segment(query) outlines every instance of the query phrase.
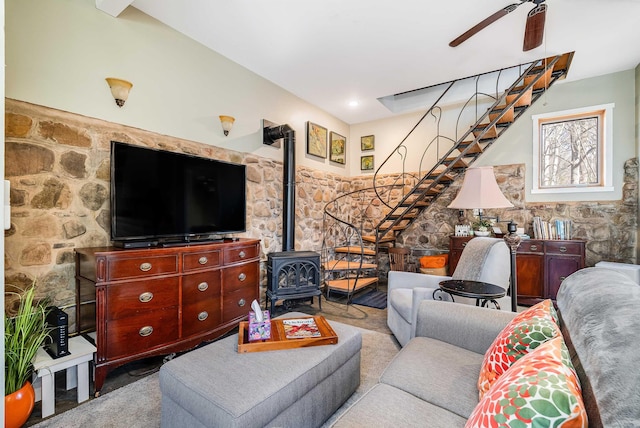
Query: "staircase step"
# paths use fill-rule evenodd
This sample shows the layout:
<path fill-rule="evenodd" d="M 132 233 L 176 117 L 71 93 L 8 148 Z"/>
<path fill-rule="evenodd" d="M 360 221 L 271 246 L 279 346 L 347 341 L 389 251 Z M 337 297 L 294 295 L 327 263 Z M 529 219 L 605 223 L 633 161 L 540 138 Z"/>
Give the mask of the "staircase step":
<path fill-rule="evenodd" d="M 514 108 L 512 107 L 506 110 L 506 105 L 502 105 L 497 107 L 489 113 L 489 117 L 491 121 L 492 121 L 503 112 L 504 112 L 500 118 L 496 123 L 499 124 L 509 124 L 514 122 Z"/>
<path fill-rule="evenodd" d="M 363 263 L 350 261 L 338 260 L 330 260 L 323 263 L 323 269 L 331 271 L 339 271 L 358 270 L 356 269 L 365 270 L 369 270 L 378 268 L 376 264 L 368 263 Z"/>
<path fill-rule="evenodd" d="M 346 293 L 350 291 L 357 291 L 363 288 L 376 283 L 379 279 L 376 277 L 361 277 L 356 280 L 352 278 L 353 279 L 345 279 L 333 280 L 325 281 L 326 286 L 331 290 Z"/>
<path fill-rule="evenodd" d="M 469 163 L 463 158 L 457 159 L 457 157 L 449 157 L 444 160 L 444 164 L 451 167 L 452 168 L 465 169 L 469 167 Z"/>
<path fill-rule="evenodd" d="M 467 152 L 467 154 L 480 154 L 484 151 L 483 150 L 482 146 L 476 141 L 466 141 L 458 144 L 458 150 L 461 152 L 465 150 L 468 146 L 472 146 L 471 147 Z"/>
<path fill-rule="evenodd" d="M 524 91 L 524 86 L 514 88 L 507 96 L 506 101 L 508 105 L 516 99 L 517 99 L 516 104 L 515 102 L 514 107 L 527 107 L 531 105 L 532 99 L 532 92 L 533 94 L 532 88 L 527 89 L 529 90 Z"/>
<path fill-rule="evenodd" d="M 362 248 L 358 246 L 347 246 L 345 247 L 338 247 L 333 249 L 335 253 L 347 254 L 360 255 L 371 256 L 375 256 L 376 252 L 372 249 L 368 248 Z"/>
<path fill-rule="evenodd" d="M 546 89 L 549 87 L 551 80 L 553 69 L 552 67 L 545 71 L 543 66 L 534 68 L 534 69 L 529 75 L 525 76 L 524 80 L 525 86 L 535 79 L 538 75 L 543 74 L 543 75 L 533 86 L 533 90 Z"/>
<path fill-rule="evenodd" d="M 419 201 L 415 203 L 414 207 L 419 208 L 424 208 L 430 205 L 430 202 L 426 201 Z M 406 201 L 400 204 L 401 207 L 407 207 L 413 205 L 413 201 L 409 200 Z"/>
<path fill-rule="evenodd" d="M 372 235 L 362 235 L 362 240 L 367 242 L 374 243 L 376 242 L 376 237 Z M 384 243 L 395 242 L 396 238 L 393 236 L 389 236 L 387 237 L 381 238 L 378 243 Z"/>
<path fill-rule="evenodd" d="M 489 126 L 489 124 L 480 124 L 473 129 L 473 134 L 477 139 L 486 128 L 488 130 L 480 138 L 480 140 L 492 139 L 496 138 L 498 134 L 495 126 Z"/>
<path fill-rule="evenodd" d="M 418 216 L 418 212 L 411 211 L 409 212 L 399 213 L 395 213 L 387 215 L 387 217 L 391 220 L 395 220 L 399 218 L 408 219 L 414 219 Z"/>

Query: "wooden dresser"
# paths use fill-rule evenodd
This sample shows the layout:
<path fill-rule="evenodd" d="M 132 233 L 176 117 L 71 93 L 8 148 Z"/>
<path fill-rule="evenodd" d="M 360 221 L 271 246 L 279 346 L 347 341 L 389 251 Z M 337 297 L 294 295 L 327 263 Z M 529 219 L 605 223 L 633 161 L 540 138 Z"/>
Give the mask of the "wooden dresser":
<path fill-rule="evenodd" d="M 239 239 L 217 243 L 166 248 L 136 249 L 123 249 L 112 247 L 85 248 L 76 250 L 76 273 L 77 301 L 76 328 L 79 333 L 96 332 L 95 391 L 98 396 L 109 371 L 123 364 L 142 358 L 187 350 L 205 341 L 217 338 L 236 327 L 240 321 L 247 318 L 252 300 L 259 297 L 259 240 Z"/>
<path fill-rule="evenodd" d="M 555 300 L 557 292 L 564 278 L 585 266 L 585 240 L 544 240 L 532 239 L 522 241 L 518 249 L 516 258 L 518 293 L 518 304 L 531 305 L 548 298 Z M 459 237 L 451 236 L 449 244 L 449 276 L 453 273 L 456 267 L 465 244 L 474 237 Z"/>

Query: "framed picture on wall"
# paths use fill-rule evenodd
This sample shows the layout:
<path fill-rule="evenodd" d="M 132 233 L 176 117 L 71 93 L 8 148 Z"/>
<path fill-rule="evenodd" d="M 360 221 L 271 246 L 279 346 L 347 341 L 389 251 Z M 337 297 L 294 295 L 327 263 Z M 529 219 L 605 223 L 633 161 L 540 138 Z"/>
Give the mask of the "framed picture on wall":
<path fill-rule="evenodd" d="M 327 128 L 325 128 L 309 121 L 307 123 L 307 153 L 311 155 L 323 158 L 327 158 Z"/>
<path fill-rule="evenodd" d="M 343 136 L 334 132 L 330 132 L 330 161 L 342 164 L 345 164 L 346 152 L 346 138 Z"/>
<path fill-rule="evenodd" d="M 373 135 L 370 135 L 366 136 L 362 136 L 361 139 L 361 150 L 363 151 L 367 151 L 374 150 L 375 146 L 375 136 Z"/>
<path fill-rule="evenodd" d="M 367 155 L 365 156 L 361 156 L 361 170 L 365 171 L 368 170 L 373 170 L 374 168 L 374 156 L 372 155 Z"/>

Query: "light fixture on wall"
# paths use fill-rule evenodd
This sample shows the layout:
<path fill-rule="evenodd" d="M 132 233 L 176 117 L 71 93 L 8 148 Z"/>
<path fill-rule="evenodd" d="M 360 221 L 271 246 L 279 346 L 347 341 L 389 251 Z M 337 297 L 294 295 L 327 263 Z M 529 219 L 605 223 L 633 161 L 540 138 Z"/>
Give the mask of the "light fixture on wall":
<path fill-rule="evenodd" d="M 109 77 L 105 79 L 110 87 L 111 91 L 116 103 L 120 107 L 122 107 L 127 99 L 131 88 L 132 88 L 133 84 L 125 80 L 117 78 Z"/>
<path fill-rule="evenodd" d="M 219 117 L 225 137 L 226 135 L 227 137 L 232 127 L 235 120 L 235 118 L 231 116 L 224 115 L 220 115 Z"/>
<path fill-rule="evenodd" d="M 482 209 L 499 208 L 509 208 L 514 206 L 504 195 L 497 184 L 492 166 L 486 166 L 484 167 L 471 167 L 466 170 L 463 183 L 456 197 L 448 207 L 461 210 L 466 209 L 479 209 L 479 217 L 482 221 Z M 517 313 L 517 289 L 516 266 L 516 252 L 521 240 L 520 236 L 516 234 L 517 229 L 517 225 L 510 220 L 507 227 L 508 233 L 504 235 L 504 239 L 511 252 L 511 257 L 510 262 L 511 266 L 510 291 L 512 311 Z"/>

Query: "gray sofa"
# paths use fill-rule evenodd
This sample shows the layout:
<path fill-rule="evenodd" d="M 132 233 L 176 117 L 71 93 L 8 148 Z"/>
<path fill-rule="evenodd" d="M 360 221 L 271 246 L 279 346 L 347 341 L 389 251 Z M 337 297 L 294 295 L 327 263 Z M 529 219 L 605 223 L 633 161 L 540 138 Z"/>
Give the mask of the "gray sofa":
<path fill-rule="evenodd" d="M 425 300 L 419 306 L 415 337 L 400 352 L 384 371 L 378 384 L 370 390 L 335 422 L 334 427 L 358 427 L 365 426 L 388 427 L 462 427 L 478 402 L 477 380 L 484 353 L 496 336 L 515 314 L 456 303 Z M 564 281 L 557 297 L 562 333 L 569 349 L 582 386 L 582 393 L 591 427 L 640 427 L 640 290 L 640 286 L 626 276 L 612 270 L 597 268 L 587 268 L 573 274 Z"/>

